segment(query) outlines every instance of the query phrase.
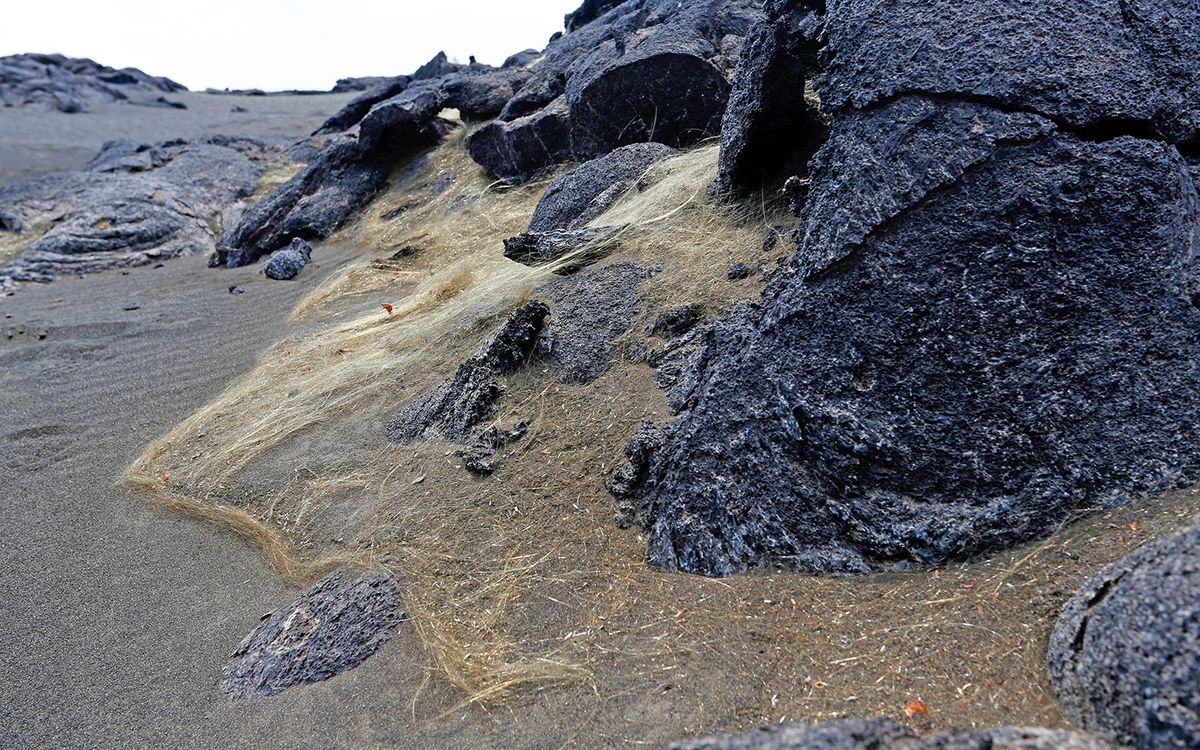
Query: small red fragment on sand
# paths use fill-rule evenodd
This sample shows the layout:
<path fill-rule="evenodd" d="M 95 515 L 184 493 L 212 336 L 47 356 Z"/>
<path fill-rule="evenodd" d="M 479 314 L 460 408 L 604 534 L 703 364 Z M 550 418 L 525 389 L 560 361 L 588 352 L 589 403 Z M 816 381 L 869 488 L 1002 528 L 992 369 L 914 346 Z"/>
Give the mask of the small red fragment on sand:
<path fill-rule="evenodd" d="M 382 303 L 381 306 L 390 316 L 393 311 L 393 305 L 386 303 Z"/>
<path fill-rule="evenodd" d="M 919 699 L 912 699 L 907 702 L 904 708 L 904 713 L 907 718 L 911 718 L 915 715 L 918 714 L 928 715 L 929 713 L 928 709 L 925 703 Z"/>
<path fill-rule="evenodd" d="M 169 483 L 170 479 L 170 477 L 169 473 L 164 473 L 162 476 L 162 481 L 165 483 Z"/>
<path fill-rule="evenodd" d="M 1132 522 L 1130 525 L 1130 529 L 1135 532 L 1139 530 L 1139 524 L 1136 522 Z"/>

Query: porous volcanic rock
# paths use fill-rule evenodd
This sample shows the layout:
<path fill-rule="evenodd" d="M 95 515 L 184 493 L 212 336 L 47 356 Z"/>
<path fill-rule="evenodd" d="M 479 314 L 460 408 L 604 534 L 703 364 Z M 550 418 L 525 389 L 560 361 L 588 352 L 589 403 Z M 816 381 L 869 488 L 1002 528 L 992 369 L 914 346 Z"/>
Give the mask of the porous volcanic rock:
<path fill-rule="evenodd" d="M 524 183 L 553 166 L 572 158 L 569 124 L 565 97 L 560 97 L 544 108 L 526 116 L 509 121 L 498 120 L 489 123 L 474 131 L 467 140 L 468 151 L 473 159 L 496 177 L 512 183 Z"/>
<path fill-rule="evenodd" d="M 265 621 L 244 639 L 224 670 L 220 686 L 230 698 L 241 699 L 273 695 L 295 686 L 326 680 L 361 664 L 390 639 L 406 615 L 402 608 L 399 589 L 391 575 L 369 572 L 356 575 L 340 571 L 327 576 L 302 594 L 295 602 L 265 617 Z"/>
<path fill-rule="evenodd" d="M 375 105 L 400 94 L 407 88 L 412 80 L 410 76 L 398 76 L 393 78 L 384 79 L 365 89 L 363 93 L 353 99 L 331 116 L 315 131 L 313 135 L 324 135 L 343 132 L 359 123 L 362 119 Z"/>
<path fill-rule="evenodd" d="M 1138 13 L 1109 13 L 1118 2 L 1064 2 L 1054 7 L 1095 8 L 1102 32 L 1094 38 L 1028 4 L 939 2 L 889 4 L 883 22 L 857 1 L 829 4 L 818 94 L 833 114 L 829 139 L 812 160 L 802 199 L 796 256 L 755 305 L 746 304 L 697 333 L 687 361 L 670 363 L 671 405 L 678 415 L 655 440 L 634 440 L 620 486 L 650 532 L 647 559 L 657 565 L 720 576 L 760 565 L 840 573 L 928 564 L 989 553 L 1048 533 L 1072 513 L 1154 494 L 1200 479 L 1200 379 L 1195 248 L 1200 240 L 1200 197 L 1180 147 L 1196 108 L 1175 92 L 1179 61 L 1156 60 L 1156 50 L 1190 48 L 1178 35 L 1198 8 L 1170 0 L 1122 4 Z M 1168 20 L 1153 45 L 1137 42 L 1135 17 Z"/>
<path fill-rule="evenodd" d="M 1177 534 L 1146 545 L 1094 576 L 1064 607 L 1049 644 L 1048 665 L 1061 709 L 1071 722 L 1106 736 L 1116 743 L 1142 750 L 1200 747 L 1200 524 L 1195 524 Z"/>
<path fill-rule="evenodd" d="M 653 164 L 676 153 L 675 149 L 656 143 L 642 143 L 625 146 L 586 163 L 558 178 L 548 187 L 537 205 L 529 225 L 529 232 L 542 232 L 561 229 L 574 229 L 584 226 L 609 208 L 624 191 Z"/>
<path fill-rule="evenodd" d="M 586 160 L 627 144 L 650 141 L 676 146 L 688 145 L 718 132 L 729 86 L 728 80 L 743 37 L 763 14 L 758 0 L 705 0 L 683 4 L 673 0 L 627 0 L 600 16 L 551 41 L 525 81 L 499 113 L 499 121 L 473 133 L 468 142 L 472 157 L 498 178 L 517 183 L 527 181 L 551 166 L 575 159 Z"/>
<path fill-rule="evenodd" d="M 668 750 L 1117 750 L 1102 739 L 1082 732 L 1010 727 L 988 730 L 966 730 L 952 729 L 929 738 L 920 738 L 909 729 L 887 719 L 851 719 L 817 724 L 788 723 L 767 726 L 748 734 L 719 736 L 674 743 Z"/>
<path fill-rule="evenodd" d="M 365 206 L 386 184 L 393 167 L 420 149 L 432 146 L 454 126 L 451 122 L 440 117 L 441 99 L 435 92 L 419 87 L 410 87 L 400 94 L 374 106 L 361 121 L 358 137 L 335 136 L 322 146 L 315 158 L 305 169 L 248 210 L 237 224 L 220 238 L 210 265 L 243 266 L 287 245 L 294 238 L 317 240 L 326 238 Z"/>
<path fill-rule="evenodd" d="M 1190 0 L 1057 0 L 1031 5 L 1023 0 L 899 0 L 882 5 L 854 0 L 831 3 L 826 18 L 828 45 L 820 88 L 822 105 L 832 111 L 865 107 L 907 93 L 977 99 L 1000 107 L 1033 111 L 1075 129 L 1096 129 L 1096 135 L 1136 131 L 1176 142 L 1194 139 L 1200 129 L 1200 88 L 1194 84 L 1200 69 L 1200 5 Z"/>
<path fill-rule="evenodd" d="M 89 59 L 70 58 L 57 54 L 20 54 L 0 57 L 0 102 L 5 106 L 38 106 L 69 113 L 85 111 L 89 104 L 97 102 L 126 102 L 136 104 L 174 106 L 178 104 L 164 100 L 162 94 L 187 90 L 184 86 L 166 78 L 151 76 L 135 68 L 114 69 Z"/>
<path fill-rule="evenodd" d="M 567 274 L 591 264 L 610 253 L 617 244 L 614 238 L 621 228 L 615 227 L 583 227 L 576 229 L 549 230 L 542 232 L 527 232 L 504 240 L 504 254 L 507 258 L 532 267 L 542 266 L 559 261 L 573 253 L 577 255 L 556 269 L 556 273 Z"/>
<path fill-rule="evenodd" d="M 252 194 L 263 170 L 285 160 L 281 153 L 253 140 L 216 136 L 201 142 L 176 141 L 154 145 L 122 140 L 107 142 L 98 155 L 80 172 L 50 174 L 0 188 L 0 231 L 29 236 L 29 245 L 0 268 L 0 283 L 19 281 L 47 282 L 62 274 L 83 274 L 111 268 L 135 266 L 185 254 L 212 252 L 215 229 L 235 217 L 243 200 Z"/>
<path fill-rule="evenodd" d="M 614 341 L 630 327 L 639 307 L 638 287 L 650 274 L 645 267 L 633 262 L 617 262 L 554 281 L 546 290 L 552 301 L 552 314 L 538 349 L 539 356 L 566 383 L 582 384 L 591 382 L 608 370 L 615 357 Z"/>
<path fill-rule="evenodd" d="M 777 0 L 767 3 L 768 16 L 755 25 L 742 46 L 721 128 L 721 141 L 716 189 L 719 193 L 733 194 L 760 189 L 767 182 L 781 175 L 803 171 L 805 163 L 824 139 L 825 128 L 804 98 L 805 83 L 818 69 L 817 56 L 823 19 L 817 12 L 825 3 L 814 0 Z M 795 168 L 788 173 L 789 160 Z"/>
<path fill-rule="evenodd" d="M 277 280 L 292 280 L 310 263 L 312 249 L 310 245 L 302 239 L 294 238 L 289 246 L 272 254 L 264 269 L 264 274 L 269 278 Z"/>
<path fill-rule="evenodd" d="M 550 308 L 540 301 L 532 301 L 517 309 L 474 355 L 460 366 L 453 376 L 431 391 L 415 398 L 393 416 L 386 429 L 387 437 L 396 442 L 409 443 L 424 439 L 437 438 L 463 443 L 468 442 L 495 415 L 496 402 L 505 389 L 501 379 L 516 372 L 530 356 Z"/>
<path fill-rule="evenodd" d="M 1199 234 L 1200 198 L 1178 150 L 1168 143 L 1130 136 L 1084 139 L 1035 114 L 999 110 L 977 103 L 906 97 L 877 108 L 850 111 L 833 121 L 831 138 L 814 159 L 812 192 L 804 211 L 801 242 L 790 271 L 769 284 L 758 306 L 744 306 L 707 330 L 670 396 L 679 417 L 668 427 L 636 493 L 651 538 L 647 557 L 657 565 L 720 576 L 763 563 L 832 573 L 965 558 L 1046 534 L 1070 513 L 1170 489 L 1200 477 L 1200 373 L 1192 254 Z"/>

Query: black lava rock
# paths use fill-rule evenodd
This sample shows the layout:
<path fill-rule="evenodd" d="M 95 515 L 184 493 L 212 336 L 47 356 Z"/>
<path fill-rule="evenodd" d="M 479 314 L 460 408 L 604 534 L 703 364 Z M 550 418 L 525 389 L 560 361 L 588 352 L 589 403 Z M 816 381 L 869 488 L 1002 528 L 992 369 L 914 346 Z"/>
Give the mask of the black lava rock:
<path fill-rule="evenodd" d="M 1191 249 L 1200 233 L 1197 188 L 1174 145 L 1132 136 L 1084 139 L 1035 114 L 999 110 L 977 103 L 907 97 L 877 108 L 849 112 L 834 120 L 831 139 L 813 161 L 813 189 L 804 211 L 801 244 L 789 271 L 768 285 L 760 306 L 746 306 L 701 333 L 702 344 L 670 396 L 679 413 L 637 494 L 651 538 L 647 557 L 656 565 L 721 576 L 763 563 L 824 572 L 848 572 L 969 557 L 1046 534 L 1071 513 L 1163 491 L 1200 478 L 1200 373 Z"/>
<path fill-rule="evenodd" d="M 273 253 L 263 271 L 267 277 L 277 280 L 292 280 L 304 269 L 311 259 L 311 246 L 301 238 L 294 238 L 288 247 Z"/>
<path fill-rule="evenodd" d="M 1184 531 L 1145 546 L 1094 576 L 1064 607 L 1050 642 L 1048 665 L 1061 709 L 1071 722 L 1104 735 L 1116 743 L 1141 750 L 1200 747 L 1200 525 L 1194 525 Z"/>
<path fill-rule="evenodd" d="M 472 158 L 489 172 L 502 180 L 517 184 L 526 182 L 551 167 L 570 159 L 572 154 L 565 96 L 561 98 L 532 114 L 509 121 L 494 121 L 474 131 L 467 139 L 467 147 Z"/>
<path fill-rule="evenodd" d="M 165 101 L 161 94 L 186 91 L 185 87 L 167 78 L 151 76 L 135 68 L 115 69 L 101 65 L 89 59 L 71 58 L 56 54 L 20 54 L 0 58 L 0 103 L 6 106 L 38 106 L 69 113 L 85 111 L 89 102 L 123 102 L 185 108 L 182 103 Z"/>
<path fill-rule="evenodd" d="M 641 143 L 623 147 L 585 163 L 574 170 L 558 178 L 546 189 L 535 210 L 529 226 L 530 233 L 583 227 L 613 204 L 627 188 L 651 166 L 661 160 L 676 153 L 675 149 L 656 143 Z"/>
<path fill-rule="evenodd" d="M 615 236 L 620 229 L 612 227 L 584 227 L 577 229 L 529 232 L 504 240 L 505 257 L 528 266 L 536 267 L 560 261 L 570 255 L 575 254 L 571 259 L 555 270 L 559 273 L 568 274 L 593 263 L 609 254 L 616 246 Z"/>
<path fill-rule="evenodd" d="M 401 606 L 400 593 L 392 577 L 375 573 L 365 573 L 355 576 L 340 571 L 329 575 L 302 594 L 294 603 L 273 613 L 244 639 L 223 672 L 220 688 L 232 698 L 245 699 L 276 694 L 294 686 L 322 681 L 358 666 L 389 640 L 406 615 Z"/>
<path fill-rule="evenodd" d="M 410 76 L 399 76 L 394 78 L 384 79 L 365 89 L 363 94 L 357 96 L 324 122 L 312 135 L 322 135 L 342 132 L 354 126 L 377 104 L 400 94 L 409 86 L 411 80 Z"/>
<path fill-rule="evenodd" d="M 749 734 L 712 737 L 670 744 L 669 750 L 1116 750 L 1100 738 L 1080 732 L 1011 727 L 983 731 L 952 729 L 929 738 L 920 738 L 909 729 L 887 719 L 851 719 L 811 725 L 796 723 L 769 725 Z"/>
<path fill-rule="evenodd" d="M 458 368 L 453 376 L 431 391 L 417 397 L 394 415 L 387 426 L 387 437 L 395 442 L 410 443 L 429 437 L 440 437 L 450 441 L 464 443 L 470 441 L 478 430 L 494 416 L 498 399 L 505 390 L 500 378 L 516 372 L 530 356 L 550 309 L 543 302 L 531 301 L 512 313 L 501 327 L 475 354 Z"/>
<path fill-rule="evenodd" d="M 826 129 L 804 99 L 805 82 L 817 69 L 817 56 L 822 20 L 812 7 L 824 4 L 805 0 L 789 0 L 768 4 L 769 14 L 753 28 L 742 47 L 721 129 L 721 145 L 715 189 L 720 193 L 736 194 L 759 189 L 767 182 L 786 172 L 789 161 L 801 169 L 826 136 Z"/>

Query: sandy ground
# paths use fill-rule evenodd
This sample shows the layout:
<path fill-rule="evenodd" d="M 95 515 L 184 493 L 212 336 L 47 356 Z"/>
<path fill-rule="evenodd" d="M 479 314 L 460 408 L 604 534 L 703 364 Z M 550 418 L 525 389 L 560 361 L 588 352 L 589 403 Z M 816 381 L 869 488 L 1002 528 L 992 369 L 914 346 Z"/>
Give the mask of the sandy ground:
<path fill-rule="evenodd" d="M 354 97 L 356 93 L 303 96 L 294 95 L 261 97 L 195 93 L 171 94 L 169 100 L 186 103 L 186 110 L 117 104 L 94 103 L 88 112 L 72 114 L 43 111 L 37 108 L 0 108 L 0 185 L 51 172 L 78 169 L 95 155 L 105 140 L 124 138 L 145 142 L 155 142 L 177 138 L 196 138 L 214 134 L 232 134 L 250 136 L 274 143 L 288 143 L 313 131 L 334 111 Z M 242 107 L 247 112 L 234 112 L 235 107 Z"/>

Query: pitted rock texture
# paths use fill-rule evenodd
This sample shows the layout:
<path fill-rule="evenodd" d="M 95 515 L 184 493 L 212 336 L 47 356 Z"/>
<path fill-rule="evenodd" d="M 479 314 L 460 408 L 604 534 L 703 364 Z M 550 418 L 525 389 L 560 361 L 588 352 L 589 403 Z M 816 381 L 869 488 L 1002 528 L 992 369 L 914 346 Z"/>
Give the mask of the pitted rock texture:
<path fill-rule="evenodd" d="M 214 245 L 214 229 L 236 217 L 243 199 L 253 194 L 258 178 L 267 167 L 284 162 L 282 153 L 249 139 L 216 136 L 200 142 L 177 141 L 154 145 L 111 140 L 81 172 L 51 174 L 0 188 L 0 230 L 30 236 L 30 245 L 0 268 L 0 283 L 19 281 L 47 282 L 62 274 L 84 274 L 106 269 L 135 266 L 185 254 L 212 252 Z"/>
<path fill-rule="evenodd" d="M 264 269 L 264 274 L 269 278 L 277 280 L 292 280 L 310 263 L 312 248 L 308 243 L 299 238 L 295 238 L 288 247 L 277 251 L 272 254 Z"/>
<path fill-rule="evenodd" d="M 612 205 L 631 184 L 657 162 L 678 152 L 674 149 L 658 143 L 642 143 L 622 147 L 606 155 L 587 162 L 552 182 L 539 201 L 529 225 L 529 232 L 542 232 L 561 229 L 574 229 L 585 226 Z"/>
<path fill-rule="evenodd" d="M 401 94 L 372 107 L 360 124 L 358 138 L 336 136 L 323 146 L 314 159 L 305 169 L 252 207 L 234 227 L 221 236 L 211 265 L 234 267 L 246 265 L 290 243 L 292 239 L 319 240 L 327 237 L 347 222 L 386 185 L 392 169 L 404 159 L 423 148 L 431 147 L 453 127 L 450 122 L 439 117 L 442 101 L 433 91 L 411 86 Z"/>
<path fill-rule="evenodd" d="M 1064 607 L 1050 642 L 1047 664 L 1063 714 L 1073 723 L 1104 735 L 1116 743 L 1141 750 L 1200 747 L 1200 523 L 1176 534 L 1143 547 L 1094 576 Z"/>
<path fill-rule="evenodd" d="M 263 622 L 243 640 L 222 673 L 221 688 L 232 699 L 243 699 L 274 695 L 294 686 L 323 681 L 360 665 L 390 639 L 406 615 L 402 608 L 399 589 L 390 575 L 369 572 L 355 575 L 340 571 L 327 576 L 305 592 L 293 603 L 265 617 Z"/>
<path fill-rule="evenodd" d="M 0 58 L 0 102 L 5 106 L 37 106 L 69 113 L 85 111 L 90 104 L 98 102 L 124 102 L 154 106 L 177 106 L 164 99 L 162 95 L 187 90 L 182 85 L 163 77 L 151 76 L 135 68 L 116 69 L 101 65 L 89 59 L 71 58 L 56 54 L 20 54 Z"/>
<path fill-rule="evenodd" d="M 637 263 L 617 262 L 556 281 L 546 288 L 553 305 L 553 312 L 537 353 L 564 382 L 580 384 L 591 382 L 608 370 L 616 356 L 614 341 L 629 329 L 639 309 L 638 287 L 649 275 L 649 271 Z"/>
<path fill-rule="evenodd" d="M 829 0 L 827 17 L 828 46 L 820 88 L 822 105 L 834 111 L 865 107 L 907 93 L 979 98 L 1003 107 L 1035 112 L 1073 128 L 1140 130 L 1177 143 L 1195 139 L 1200 129 L 1200 88 L 1195 85 L 1200 68 L 1200 5 L 1190 0 L 1052 0 L 1040 3 L 1012 0 L 965 2 L 961 0 L 899 0 L 882 5 L 868 0 Z"/>
<path fill-rule="evenodd" d="M 1036 114 L 998 110 L 979 103 L 908 97 L 874 109 L 849 111 L 832 122 L 832 137 L 814 159 L 811 194 L 803 211 L 800 245 L 789 272 L 769 284 L 759 305 L 745 305 L 707 329 L 671 391 L 671 406 L 680 414 L 634 474 L 645 477 L 634 493 L 650 536 L 648 559 L 656 565 L 721 576 L 761 564 L 840 574 L 975 556 L 1047 534 L 1070 513 L 1165 491 L 1200 478 L 1200 376 L 1194 254 L 1200 243 L 1200 200 L 1187 166 L 1173 144 L 1131 136 L 1087 140 Z"/>
<path fill-rule="evenodd" d="M 804 97 L 806 81 L 818 70 L 817 55 L 824 21 L 816 11 L 824 4 L 810 0 L 776 0 L 767 4 L 767 17 L 756 24 L 742 46 L 721 128 L 721 145 L 715 189 L 720 194 L 738 194 L 760 189 L 780 176 L 804 171 L 807 160 L 825 138 L 825 127 Z"/>
<path fill-rule="evenodd" d="M 557 263 L 556 273 L 568 274 L 592 264 L 609 254 L 618 244 L 617 236 L 621 228 L 613 227 L 583 227 L 576 229 L 559 229 L 540 232 L 527 232 L 504 240 L 504 256 L 522 264 L 534 267 Z"/>
<path fill-rule="evenodd" d="M 596 157 L 625 145 L 648 141 L 683 147 L 718 133 L 729 87 L 728 81 L 744 36 L 763 15 L 758 0 L 706 0 L 684 3 L 673 0 L 628 0 L 595 17 L 599 7 L 585 8 L 570 32 L 551 41 L 541 59 L 530 65 L 529 75 L 499 113 L 499 121 L 478 130 L 469 137 L 469 149 L 474 159 L 498 178 L 515 183 L 525 182 L 560 162 Z"/>
<path fill-rule="evenodd" d="M 550 309 L 542 302 L 532 301 L 517 309 L 475 354 L 458 368 L 453 376 L 431 391 L 415 398 L 392 417 L 386 429 L 387 437 L 396 442 L 409 443 L 424 439 L 438 438 L 461 443 L 468 442 L 495 417 L 497 401 L 506 389 L 501 379 L 516 372 L 530 357 Z"/>
<path fill-rule="evenodd" d="M 1117 750 L 1099 738 L 1082 732 L 1010 727 L 983 731 L 953 729 L 928 738 L 919 738 L 909 729 L 886 719 L 851 719 L 811 725 L 795 723 L 771 725 L 749 734 L 720 736 L 675 743 L 668 750 Z"/>

